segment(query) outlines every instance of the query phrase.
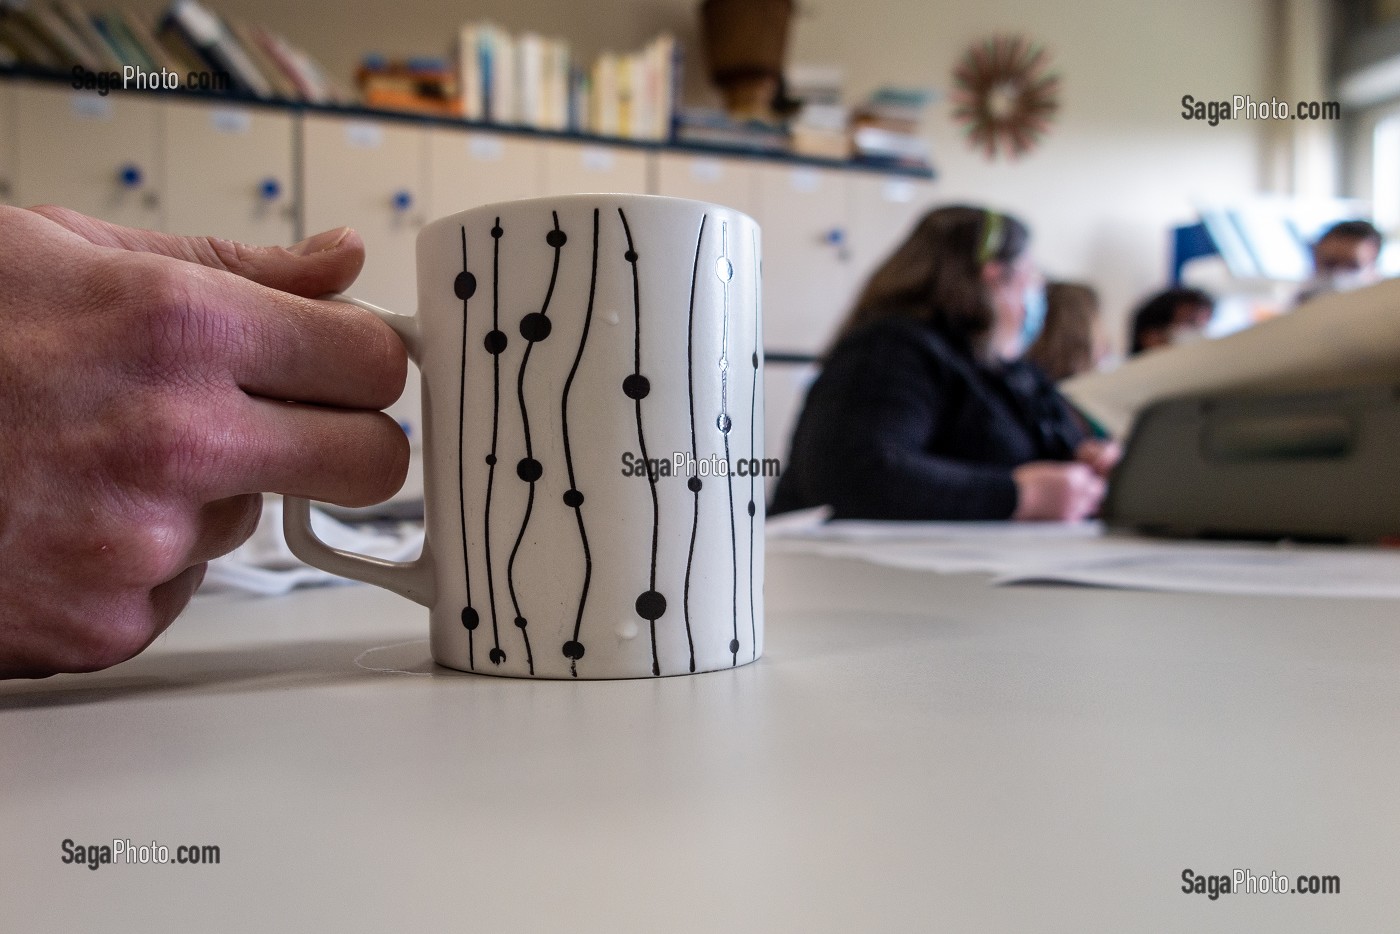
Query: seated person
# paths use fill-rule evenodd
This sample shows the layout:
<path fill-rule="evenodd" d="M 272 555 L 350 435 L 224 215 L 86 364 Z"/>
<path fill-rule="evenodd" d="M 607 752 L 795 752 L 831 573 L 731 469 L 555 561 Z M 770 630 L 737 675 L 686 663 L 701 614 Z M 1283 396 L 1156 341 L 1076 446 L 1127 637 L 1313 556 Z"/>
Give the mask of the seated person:
<path fill-rule="evenodd" d="M 1046 315 L 1043 329 L 1026 354 L 1026 358 L 1037 365 L 1051 381 L 1058 383 L 1071 377 L 1097 369 L 1107 353 L 1107 345 L 1101 324 L 1099 300 L 1096 291 L 1086 284 L 1070 282 L 1050 282 L 1046 288 Z"/>
<path fill-rule="evenodd" d="M 1029 253 L 1027 228 L 1013 217 L 980 208 L 956 206 L 932 210 L 870 279 L 841 330 L 806 401 L 775 496 L 772 513 L 829 504 L 836 518 L 951 520 L 1045 519 L 1079 520 L 1095 513 L 1105 490 L 1102 476 L 1117 458 L 1115 445 L 1085 439 L 1067 404 L 1037 367 L 1022 360 L 1026 322 L 1033 319 L 1040 279 Z"/>
<path fill-rule="evenodd" d="M 1157 293 L 1141 304 L 1133 315 L 1129 346 L 1131 355 L 1137 355 L 1146 351 L 1200 340 L 1214 313 L 1214 299 L 1201 289 L 1176 287 Z"/>
<path fill-rule="evenodd" d="M 1377 262 L 1384 240 L 1375 226 L 1365 220 L 1349 220 L 1335 224 L 1322 234 L 1312 247 L 1314 275 L 1303 287 L 1297 299 L 1298 305 L 1321 294 L 1350 290 L 1372 284 L 1380 280 Z"/>

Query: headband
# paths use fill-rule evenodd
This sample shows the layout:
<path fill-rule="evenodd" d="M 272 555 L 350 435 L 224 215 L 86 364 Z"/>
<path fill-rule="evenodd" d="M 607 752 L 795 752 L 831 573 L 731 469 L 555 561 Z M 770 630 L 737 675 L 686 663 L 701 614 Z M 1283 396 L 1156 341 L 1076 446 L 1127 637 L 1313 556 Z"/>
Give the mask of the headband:
<path fill-rule="evenodd" d="M 1004 246 L 1005 218 L 1001 213 L 989 210 L 986 215 L 984 239 L 978 254 L 977 261 L 979 266 L 983 265 L 997 255 Z"/>

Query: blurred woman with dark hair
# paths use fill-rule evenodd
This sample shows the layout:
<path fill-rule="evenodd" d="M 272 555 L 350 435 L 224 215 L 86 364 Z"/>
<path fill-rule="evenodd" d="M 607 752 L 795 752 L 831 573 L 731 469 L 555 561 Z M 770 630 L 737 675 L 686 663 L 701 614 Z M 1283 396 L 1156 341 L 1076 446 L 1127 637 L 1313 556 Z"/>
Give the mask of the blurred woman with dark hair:
<path fill-rule="evenodd" d="M 870 279 L 841 329 L 807 398 L 776 493 L 772 513 L 829 504 L 836 518 L 954 520 L 1028 519 L 1079 520 L 1095 513 L 1105 490 L 1103 477 L 1116 459 L 1116 446 L 1086 439 L 1067 405 L 1038 368 L 1020 359 L 1043 318 L 1043 283 L 1028 251 L 1029 230 L 1014 217 L 977 207 L 953 206 L 931 210 Z"/>
<path fill-rule="evenodd" d="M 1052 382 L 1057 383 L 1074 376 L 1095 370 L 1107 353 L 1107 342 L 1101 325 L 1099 300 L 1096 291 L 1088 285 L 1072 282 L 1051 282 L 1046 287 L 1046 315 L 1043 329 L 1026 353 L 1026 359 L 1037 365 Z"/>

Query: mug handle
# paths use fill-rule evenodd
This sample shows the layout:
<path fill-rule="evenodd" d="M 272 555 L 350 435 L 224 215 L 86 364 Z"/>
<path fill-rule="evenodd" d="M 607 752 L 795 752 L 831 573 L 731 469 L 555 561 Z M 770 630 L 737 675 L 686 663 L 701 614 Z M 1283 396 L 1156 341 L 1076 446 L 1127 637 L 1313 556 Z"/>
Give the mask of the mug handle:
<path fill-rule="evenodd" d="M 409 562 L 395 562 L 330 547 L 316 536 L 311 525 L 311 501 L 287 495 L 284 499 L 284 534 L 290 550 L 301 560 L 312 566 L 336 575 L 380 586 L 424 606 L 431 606 L 435 595 L 435 581 L 426 543 L 418 558 Z M 403 343 L 410 359 L 420 364 L 421 341 L 416 318 L 397 314 L 364 301 L 340 294 L 330 294 L 321 298 L 351 304 L 371 312 L 391 327 Z"/>

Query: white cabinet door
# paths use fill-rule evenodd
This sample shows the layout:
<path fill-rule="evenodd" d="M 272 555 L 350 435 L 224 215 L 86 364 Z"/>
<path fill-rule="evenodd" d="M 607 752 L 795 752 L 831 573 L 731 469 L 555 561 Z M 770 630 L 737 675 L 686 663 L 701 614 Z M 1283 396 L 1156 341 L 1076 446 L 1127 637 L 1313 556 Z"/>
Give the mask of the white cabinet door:
<path fill-rule="evenodd" d="M 363 270 L 350 292 L 355 296 L 408 316 L 416 313 L 416 235 L 428 219 L 427 129 L 408 123 L 307 115 L 303 125 L 303 171 L 304 233 L 308 235 L 345 224 L 354 227 L 365 241 L 366 258 Z M 388 411 L 408 432 L 413 451 L 408 480 L 396 500 L 412 499 L 422 494 L 420 378 L 416 367 L 411 366 L 404 394 Z"/>
<path fill-rule="evenodd" d="M 852 214 L 850 243 L 853 295 L 869 276 L 910 233 L 914 224 L 931 206 L 936 193 L 933 183 L 922 179 L 861 173 L 853 173 L 850 182 L 852 189 Z"/>
<path fill-rule="evenodd" d="M 764 165 L 754 167 L 758 179 L 757 218 L 763 230 L 764 344 L 769 351 L 817 353 L 824 349 L 848 309 L 854 285 L 850 240 L 851 194 L 849 172 L 801 166 Z"/>
<path fill-rule="evenodd" d="M 25 205 L 55 203 L 119 224 L 147 228 L 161 228 L 163 217 L 161 206 L 162 168 L 159 161 L 160 102 L 134 93 L 100 96 L 97 92 L 34 86 L 14 87 L 17 116 L 16 202 Z"/>
<path fill-rule="evenodd" d="M 541 143 L 544 153 L 544 172 L 543 195 L 562 195 L 580 193 L 648 193 L 647 155 L 643 150 L 622 146 L 611 146 L 546 140 Z"/>
<path fill-rule="evenodd" d="M 428 132 L 429 186 L 432 218 L 441 217 L 484 204 L 534 197 L 541 194 L 544 168 L 543 144 L 536 139 L 434 126 Z"/>
<path fill-rule="evenodd" d="M 427 220 L 427 130 L 412 124 L 311 114 L 304 118 L 303 170 L 304 230 L 305 235 L 344 225 L 354 226 L 365 242 L 366 264 L 354 287 L 355 296 L 408 315 L 415 311 L 415 236 Z"/>
<path fill-rule="evenodd" d="M 0 204 L 17 204 L 15 197 L 15 142 L 17 134 L 13 84 L 7 82 L 0 82 Z"/>
<path fill-rule="evenodd" d="M 739 159 L 692 154 L 672 153 L 660 153 L 655 156 L 655 194 L 706 201 L 730 207 L 753 216 L 758 212 L 757 193 L 758 177 L 753 164 Z"/>
<path fill-rule="evenodd" d="M 163 160 L 166 170 L 165 193 L 165 226 L 174 233 L 212 235 L 248 243 L 289 245 L 296 237 L 295 179 L 293 170 L 294 126 L 291 114 L 270 109 L 171 101 L 165 105 Z"/>

